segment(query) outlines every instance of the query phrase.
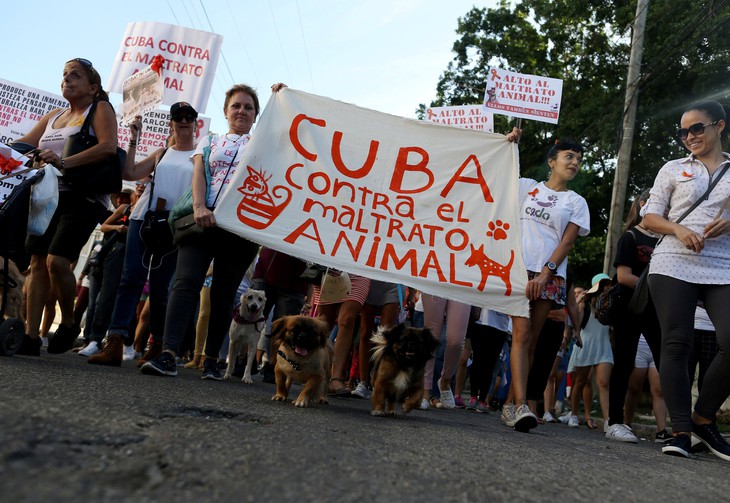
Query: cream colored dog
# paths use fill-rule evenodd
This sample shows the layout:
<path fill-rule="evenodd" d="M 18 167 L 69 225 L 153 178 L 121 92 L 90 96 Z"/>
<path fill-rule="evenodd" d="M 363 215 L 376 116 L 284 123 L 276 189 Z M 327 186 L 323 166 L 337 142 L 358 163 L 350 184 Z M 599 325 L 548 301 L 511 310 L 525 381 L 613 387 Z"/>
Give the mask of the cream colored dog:
<path fill-rule="evenodd" d="M 0 303 L 5 302 L 5 318 L 16 318 L 23 322 L 25 321 L 25 305 L 23 292 L 23 288 L 26 278 L 11 259 L 8 264 L 8 277 L 4 278 L 4 269 L 5 259 L 0 256 Z M 7 297 L 3 300 L 3 285 L 6 280 L 8 285 Z"/>
<path fill-rule="evenodd" d="M 231 323 L 229 334 L 228 366 L 224 376 L 225 381 L 231 378 L 239 355 L 245 350 L 248 356 L 246 366 L 242 380 L 245 384 L 252 384 L 251 371 L 259 339 L 263 334 L 266 323 L 263 313 L 266 302 L 266 294 L 262 291 L 250 288 L 242 294 L 240 302 L 234 310 L 234 317 Z"/>

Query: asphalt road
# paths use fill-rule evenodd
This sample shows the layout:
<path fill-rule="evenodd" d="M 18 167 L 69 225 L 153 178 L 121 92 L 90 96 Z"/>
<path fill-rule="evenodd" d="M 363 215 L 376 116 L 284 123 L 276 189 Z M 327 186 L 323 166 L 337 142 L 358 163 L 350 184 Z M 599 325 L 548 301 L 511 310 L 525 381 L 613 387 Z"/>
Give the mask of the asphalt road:
<path fill-rule="evenodd" d="M 191 501 L 338 502 L 383 500 L 395 502 L 570 501 L 728 501 L 729 464 L 703 452 L 688 460 L 662 455 L 658 445 L 646 440 L 637 445 L 616 443 L 584 427 L 572 429 L 560 424 L 543 425 L 527 435 L 513 431 L 500 423 L 498 415 L 461 411 L 418 411 L 396 418 L 371 418 L 368 400 L 331 398 L 330 404 L 303 409 L 270 400 L 275 388 L 254 376 L 255 383 L 202 381 L 197 371 L 180 369 L 176 379 L 141 375 L 134 364 L 126 361 L 121 369 L 90 366 L 78 354 L 48 355 L 43 349 L 41 357 L 0 358 L 0 500 L 6 502 L 126 501 L 145 502 Z"/>

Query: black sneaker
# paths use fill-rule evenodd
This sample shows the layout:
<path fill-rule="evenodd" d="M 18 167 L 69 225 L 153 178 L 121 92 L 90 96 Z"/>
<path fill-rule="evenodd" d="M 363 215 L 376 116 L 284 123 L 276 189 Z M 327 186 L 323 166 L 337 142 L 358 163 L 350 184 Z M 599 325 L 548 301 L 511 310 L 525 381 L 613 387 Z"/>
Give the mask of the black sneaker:
<path fill-rule="evenodd" d="M 73 348 L 76 340 L 80 332 L 80 328 L 76 325 L 69 327 L 60 324 L 53 336 L 49 340 L 47 351 L 50 354 L 59 354 L 68 352 Z"/>
<path fill-rule="evenodd" d="M 232 375 L 232 377 L 241 378 L 243 377 L 245 370 L 246 361 L 241 357 L 236 357 L 236 361 Z"/>
<path fill-rule="evenodd" d="M 202 373 L 201 379 L 214 380 L 218 381 L 222 381 L 222 376 L 217 364 L 216 360 L 206 358 L 204 365 Z"/>
<path fill-rule="evenodd" d="M 681 456 L 687 458 L 691 458 L 691 439 L 689 435 L 685 434 L 681 434 L 674 437 L 669 443 L 662 447 L 662 453 L 675 456 Z"/>
<path fill-rule="evenodd" d="M 720 433 L 715 422 L 704 425 L 699 425 L 693 422 L 692 421 L 693 436 L 697 438 L 716 456 L 726 461 L 730 461 L 730 446 Z"/>
<path fill-rule="evenodd" d="M 263 373 L 263 382 L 268 383 L 275 383 L 275 374 L 274 367 L 271 363 L 266 363 L 263 368 L 261 372 Z"/>
<path fill-rule="evenodd" d="M 664 430 L 660 431 L 655 434 L 655 443 L 659 443 L 664 444 L 670 442 L 673 438 L 673 437 L 665 428 Z"/>
<path fill-rule="evenodd" d="M 36 356 L 40 356 L 40 350 L 42 346 L 42 341 L 40 337 L 32 338 L 25 334 L 24 334 L 19 348 L 16 353 L 17 355 Z"/>
<path fill-rule="evenodd" d="M 148 361 L 142 365 L 141 370 L 142 373 L 147 375 L 168 376 L 177 376 L 177 372 L 176 359 L 172 354 L 164 350 L 162 353 L 153 359 Z"/>

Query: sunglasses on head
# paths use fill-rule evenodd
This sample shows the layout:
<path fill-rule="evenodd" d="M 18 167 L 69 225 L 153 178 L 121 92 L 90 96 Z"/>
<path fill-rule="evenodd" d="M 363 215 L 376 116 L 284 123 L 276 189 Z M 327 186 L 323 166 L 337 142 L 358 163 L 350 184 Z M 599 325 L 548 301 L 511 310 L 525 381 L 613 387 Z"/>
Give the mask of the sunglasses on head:
<path fill-rule="evenodd" d="M 705 128 L 716 124 L 720 121 L 717 120 L 708 124 L 704 124 L 699 122 L 691 125 L 687 128 L 681 128 L 677 130 L 676 135 L 679 140 L 685 140 L 688 138 L 689 132 L 696 136 L 704 134 Z"/>
<path fill-rule="evenodd" d="M 173 117 L 172 118 L 173 121 L 178 123 L 183 121 L 183 119 L 187 121 L 188 123 L 192 123 L 196 121 L 196 117 L 192 116 L 194 115 L 189 115 L 185 114 L 187 115 L 181 115 Z"/>
<path fill-rule="evenodd" d="M 69 61 L 76 62 L 77 62 L 84 66 L 88 68 L 93 68 L 93 66 L 92 62 L 87 59 L 83 58 L 75 58 Z"/>

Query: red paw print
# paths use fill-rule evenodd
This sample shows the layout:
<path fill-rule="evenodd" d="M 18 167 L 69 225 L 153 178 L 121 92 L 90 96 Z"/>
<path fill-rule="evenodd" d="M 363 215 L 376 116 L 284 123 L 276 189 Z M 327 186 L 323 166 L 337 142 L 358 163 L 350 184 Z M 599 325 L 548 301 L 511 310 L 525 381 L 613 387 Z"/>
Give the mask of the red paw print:
<path fill-rule="evenodd" d="M 489 230 L 486 234 L 489 237 L 494 237 L 495 240 L 500 240 L 507 239 L 507 230 L 509 230 L 510 226 L 508 223 L 498 220 L 495 222 L 489 222 L 488 226 Z"/>

